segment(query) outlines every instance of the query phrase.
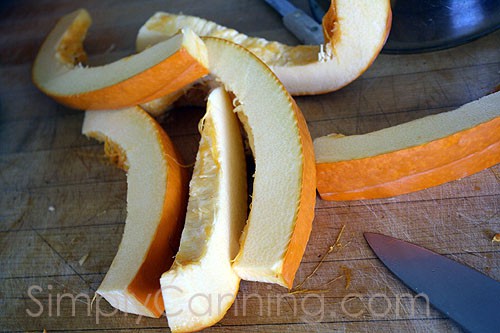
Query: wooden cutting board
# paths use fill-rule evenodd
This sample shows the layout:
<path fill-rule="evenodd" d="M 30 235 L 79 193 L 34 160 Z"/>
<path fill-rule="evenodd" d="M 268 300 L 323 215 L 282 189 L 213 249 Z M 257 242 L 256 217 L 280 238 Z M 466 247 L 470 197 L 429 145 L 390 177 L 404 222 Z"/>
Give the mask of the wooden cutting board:
<path fill-rule="evenodd" d="M 0 331 L 147 331 L 166 331 L 166 319 L 150 319 L 115 312 L 104 300 L 97 299 L 90 310 L 89 305 L 113 258 L 120 241 L 126 215 L 126 176 L 107 163 L 101 145 L 80 135 L 83 113 L 60 106 L 39 92 L 31 83 L 30 70 L 39 46 L 59 17 L 84 5 L 95 20 L 86 41 L 87 49 L 95 63 L 116 59 L 133 52 L 137 29 L 155 12 L 160 10 L 201 16 L 248 34 L 293 44 L 298 42 L 283 28 L 279 16 L 262 1 L 252 0 L 230 1 L 209 0 L 159 1 L 100 1 L 27 0 L 1 2 L 0 54 Z M 303 285 L 310 293 L 291 294 L 277 286 L 242 281 L 237 301 L 222 321 L 206 331 L 245 332 L 363 331 L 376 332 L 459 332 L 459 327 L 428 305 L 425 299 L 417 298 L 387 271 L 368 248 L 362 236 L 364 231 L 376 231 L 414 242 L 467 264 L 500 281 L 500 243 L 491 242 L 494 233 L 500 232 L 500 167 L 496 166 L 467 178 L 420 192 L 382 200 L 343 202 L 318 201 L 312 235 L 296 279 L 296 284 L 305 279 L 322 260 L 321 266 Z M 341 91 L 296 99 L 306 118 L 313 137 L 335 132 L 350 134 L 364 133 L 452 109 L 489 93 L 500 83 L 500 31 L 463 46 L 444 51 L 415 55 L 381 55 L 363 76 Z M 201 108 L 178 108 L 160 120 L 188 163 L 194 161 L 199 137 L 196 126 L 203 113 Z M 306 1 L 293 1 L 306 9 Z M 335 249 L 324 258 L 331 245 Z"/>

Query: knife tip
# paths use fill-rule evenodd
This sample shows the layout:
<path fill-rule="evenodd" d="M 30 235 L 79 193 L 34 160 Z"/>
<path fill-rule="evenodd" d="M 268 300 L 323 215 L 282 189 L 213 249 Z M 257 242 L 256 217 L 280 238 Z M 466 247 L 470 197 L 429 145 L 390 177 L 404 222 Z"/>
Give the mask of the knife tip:
<path fill-rule="evenodd" d="M 368 241 L 368 242 L 375 237 L 379 236 L 383 236 L 382 234 L 373 232 L 364 232 L 363 235 L 366 241 Z"/>
<path fill-rule="evenodd" d="M 372 244 L 378 240 L 383 240 L 392 239 L 392 237 L 380 233 L 372 232 L 364 232 L 363 235 L 368 244 L 372 247 Z"/>

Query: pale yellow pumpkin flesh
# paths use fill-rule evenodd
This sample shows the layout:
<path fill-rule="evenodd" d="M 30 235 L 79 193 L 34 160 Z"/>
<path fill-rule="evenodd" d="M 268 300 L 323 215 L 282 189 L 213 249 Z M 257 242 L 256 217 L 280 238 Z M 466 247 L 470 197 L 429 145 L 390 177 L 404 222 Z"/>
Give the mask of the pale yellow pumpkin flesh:
<path fill-rule="evenodd" d="M 246 221 L 247 201 L 246 168 L 242 140 L 238 121 L 233 111 L 232 101 L 222 88 L 216 88 L 208 97 L 206 114 L 202 120 L 201 140 L 190 185 L 190 195 L 185 224 L 181 239 L 181 244 L 173 265 L 160 279 L 169 328 L 174 332 L 187 332 L 201 329 L 213 325 L 221 319 L 233 302 L 238 291 L 240 279 L 230 265 L 239 250 L 239 237 Z"/>

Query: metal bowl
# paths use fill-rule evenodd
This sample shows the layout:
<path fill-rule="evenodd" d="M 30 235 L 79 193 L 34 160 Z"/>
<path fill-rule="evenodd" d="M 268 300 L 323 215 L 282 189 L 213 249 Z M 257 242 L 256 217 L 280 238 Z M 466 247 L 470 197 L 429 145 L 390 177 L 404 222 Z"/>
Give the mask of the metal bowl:
<path fill-rule="evenodd" d="M 488 34 L 500 28 L 500 0 L 392 0 L 393 20 L 390 34 L 382 52 L 393 54 L 426 52 L 444 49 L 463 44 Z M 327 0 L 309 0 L 310 9 L 314 17 L 319 23 L 331 3 Z"/>

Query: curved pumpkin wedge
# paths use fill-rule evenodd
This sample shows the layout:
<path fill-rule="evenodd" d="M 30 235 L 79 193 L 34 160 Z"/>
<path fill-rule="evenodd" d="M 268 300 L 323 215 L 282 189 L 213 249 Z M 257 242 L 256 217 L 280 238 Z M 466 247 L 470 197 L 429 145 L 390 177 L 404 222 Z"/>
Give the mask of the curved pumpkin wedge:
<path fill-rule="evenodd" d="M 266 65 L 250 52 L 242 47 L 224 39 L 205 37 L 204 41 L 209 55 L 210 72 L 235 96 L 235 110 L 248 136 L 255 160 L 255 169 L 251 208 L 246 226 L 240 240 L 240 250 L 233 264 L 233 268 L 242 279 L 275 283 L 291 288 L 295 274 L 301 260 L 310 234 L 316 197 L 315 190 L 315 168 L 312 141 L 305 121 L 302 114 L 292 98 L 278 79 Z"/>
<path fill-rule="evenodd" d="M 82 130 L 83 134 L 106 143 L 106 153 L 115 160 L 127 171 L 128 190 L 127 195 L 127 216 L 123 236 L 117 253 L 105 277 L 96 292 L 102 296 L 113 306 L 122 311 L 158 318 L 164 310 L 159 281 L 161 274 L 171 266 L 177 248 L 184 218 L 187 198 L 187 179 L 185 171 L 179 164 L 179 158 L 170 140 L 161 127 L 144 111 L 137 106 L 129 109 L 94 112 L 86 112 Z"/>
<path fill-rule="evenodd" d="M 354 200 L 390 197 L 420 190 L 464 177 L 500 163 L 500 93 L 497 92 L 465 105 L 453 111 L 430 116 L 403 124 L 363 135 L 345 136 L 332 135 L 315 139 L 314 143 L 317 167 L 317 187 L 322 199 L 329 200 Z"/>
<path fill-rule="evenodd" d="M 161 12 L 156 13 L 141 27 L 137 39 L 137 49 L 141 50 L 162 40 L 174 34 L 181 28 L 190 27 L 198 36 L 211 36 L 227 39 L 243 46 L 255 54 L 271 68 L 292 95 L 307 95 L 324 93 L 337 90 L 347 85 L 361 75 L 373 62 L 382 48 L 389 33 L 392 19 L 390 0 L 372 0 L 368 1 L 348 0 L 332 0 L 330 8 L 323 19 L 323 27 L 326 42 L 324 46 L 314 45 L 290 46 L 260 38 L 249 37 L 236 31 L 198 17 L 179 15 Z"/>
<path fill-rule="evenodd" d="M 231 266 L 231 261 L 237 254 L 239 247 L 238 241 L 247 218 L 247 191 L 245 158 L 239 124 L 233 109 L 232 101 L 222 88 L 218 88 L 210 93 L 207 103 L 207 113 L 203 119 L 200 144 L 190 185 L 190 193 L 185 224 L 181 239 L 181 244 L 173 265 L 170 270 L 163 274 L 160 280 L 169 327 L 174 332 L 190 332 L 210 326 L 221 320 L 234 301 L 238 291 L 240 279 Z"/>
<path fill-rule="evenodd" d="M 173 34 L 171 38 L 144 51 L 109 64 L 90 68 L 82 66 L 81 62 L 87 58 L 82 44 L 87 30 L 91 23 L 91 18 L 86 10 L 80 9 L 63 17 L 49 34 L 38 53 L 33 68 L 33 81 L 38 88 L 61 104 L 78 109 L 115 109 L 132 106 L 150 101 L 178 90 L 207 74 L 207 59 L 206 50 L 201 40 L 191 31 L 187 29 L 180 33 Z"/>

